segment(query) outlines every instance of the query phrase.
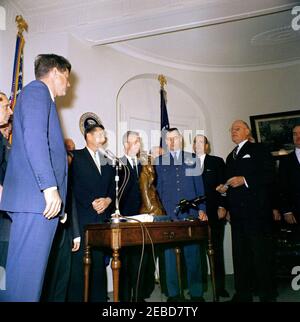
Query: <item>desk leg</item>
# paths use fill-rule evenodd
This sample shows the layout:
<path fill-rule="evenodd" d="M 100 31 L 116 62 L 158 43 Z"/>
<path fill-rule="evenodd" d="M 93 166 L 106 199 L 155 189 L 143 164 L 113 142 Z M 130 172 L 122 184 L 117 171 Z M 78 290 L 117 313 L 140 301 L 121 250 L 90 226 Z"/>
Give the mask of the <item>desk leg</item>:
<path fill-rule="evenodd" d="M 84 266 L 84 302 L 88 302 L 89 288 L 89 280 L 91 264 L 92 261 L 91 257 L 91 253 L 90 246 L 88 245 L 86 245 L 84 252 L 83 262 Z"/>
<path fill-rule="evenodd" d="M 180 293 L 180 297 L 183 298 L 183 289 L 182 285 L 181 270 L 181 251 L 180 247 L 176 247 L 175 249 L 176 257 L 176 265 L 178 278 L 178 282 Z"/>
<path fill-rule="evenodd" d="M 215 302 L 220 300 L 217 298 L 216 289 L 215 268 L 214 253 L 211 237 L 211 229 L 208 225 L 208 249 L 207 251 L 209 260 L 211 276 L 212 289 L 213 293 L 213 301 Z"/>
<path fill-rule="evenodd" d="M 118 302 L 119 300 L 119 276 L 120 272 L 121 264 L 119 257 L 119 250 L 117 249 L 113 249 L 113 258 L 111 262 L 111 266 L 113 275 L 113 298 L 114 302 Z"/>

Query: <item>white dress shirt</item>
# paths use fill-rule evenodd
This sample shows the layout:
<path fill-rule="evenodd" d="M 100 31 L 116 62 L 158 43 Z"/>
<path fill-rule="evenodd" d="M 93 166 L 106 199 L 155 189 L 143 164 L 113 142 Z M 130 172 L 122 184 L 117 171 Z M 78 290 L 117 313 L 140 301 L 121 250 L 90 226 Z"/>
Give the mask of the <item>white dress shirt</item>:
<path fill-rule="evenodd" d="M 133 170 L 134 169 L 135 169 L 138 177 L 139 174 L 138 173 L 138 166 L 137 168 L 138 163 L 137 156 L 132 156 L 132 157 L 126 154 L 125 155 Z"/>
<path fill-rule="evenodd" d="M 86 147 L 93 159 L 95 164 L 96 165 L 99 172 L 101 175 L 101 164 L 99 155 L 99 151 L 95 151 L 91 150 L 87 145 Z"/>
<path fill-rule="evenodd" d="M 300 148 L 295 148 L 295 152 L 299 163 L 300 165 Z"/>
<path fill-rule="evenodd" d="M 247 138 L 246 140 L 243 141 L 238 144 L 238 148 L 236 154 L 238 154 L 241 149 L 246 142 L 248 142 Z"/>

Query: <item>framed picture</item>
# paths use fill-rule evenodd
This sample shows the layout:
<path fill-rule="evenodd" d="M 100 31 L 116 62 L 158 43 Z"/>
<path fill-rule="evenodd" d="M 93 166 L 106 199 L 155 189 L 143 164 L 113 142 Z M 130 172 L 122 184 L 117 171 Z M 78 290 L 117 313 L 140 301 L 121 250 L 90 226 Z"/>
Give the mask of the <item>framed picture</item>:
<path fill-rule="evenodd" d="M 250 119 L 252 134 L 256 142 L 263 143 L 268 146 L 274 157 L 279 157 L 287 154 L 294 149 L 292 130 L 293 126 L 300 123 L 300 110 L 293 111 L 251 116 L 250 115 Z"/>

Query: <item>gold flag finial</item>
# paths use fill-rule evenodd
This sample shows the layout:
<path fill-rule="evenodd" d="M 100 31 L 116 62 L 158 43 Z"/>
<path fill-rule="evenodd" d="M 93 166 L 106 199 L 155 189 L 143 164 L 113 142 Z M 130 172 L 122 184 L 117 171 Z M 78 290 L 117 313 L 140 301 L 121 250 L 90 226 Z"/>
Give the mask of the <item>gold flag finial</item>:
<path fill-rule="evenodd" d="M 164 89 L 164 87 L 167 83 L 167 80 L 165 76 L 161 74 L 158 76 L 158 79 L 160 83 L 161 88 Z"/>
<path fill-rule="evenodd" d="M 23 35 L 22 34 L 25 29 L 26 33 L 28 30 L 28 26 L 27 22 L 23 19 L 22 15 L 17 15 L 15 19 L 16 25 L 17 23 L 18 33 L 19 35 Z"/>

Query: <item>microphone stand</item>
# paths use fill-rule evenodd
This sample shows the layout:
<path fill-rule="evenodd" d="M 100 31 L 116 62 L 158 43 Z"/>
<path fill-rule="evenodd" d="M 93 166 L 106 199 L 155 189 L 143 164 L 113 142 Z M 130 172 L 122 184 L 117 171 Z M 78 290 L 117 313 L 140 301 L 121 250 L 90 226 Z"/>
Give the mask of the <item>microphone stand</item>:
<path fill-rule="evenodd" d="M 118 158 L 117 158 L 113 160 L 113 167 L 115 167 L 115 185 L 116 189 L 115 206 L 115 212 L 111 217 L 111 222 L 114 223 L 120 223 L 120 218 L 121 218 L 120 214 L 119 205 L 119 177 L 120 163 Z"/>
<path fill-rule="evenodd" d="M 116 193 L 115 200 L 115 213 L 111 215 L 111 222 L 114 223 L 120 223 L 120 219 L 123 217 L 120 213 L 119 206 L 120 198 L 121 200 L 126 185 L 127 185 L 129 177 L 130 174 L 127 166 L 122 161 L 122 160 L 117 157 L 109 150 L 104 151 L 106 150 L 101 149 L 101 152 L 112 161 L 112 166 L 115 167 L 115 189 Z M 124 181 L 119 191 L 119 171 L 121 168 L 122 165 L 124 168 Z"/>

